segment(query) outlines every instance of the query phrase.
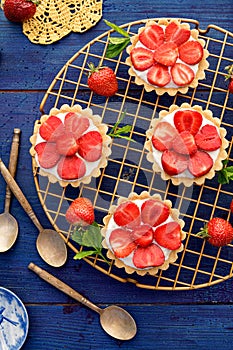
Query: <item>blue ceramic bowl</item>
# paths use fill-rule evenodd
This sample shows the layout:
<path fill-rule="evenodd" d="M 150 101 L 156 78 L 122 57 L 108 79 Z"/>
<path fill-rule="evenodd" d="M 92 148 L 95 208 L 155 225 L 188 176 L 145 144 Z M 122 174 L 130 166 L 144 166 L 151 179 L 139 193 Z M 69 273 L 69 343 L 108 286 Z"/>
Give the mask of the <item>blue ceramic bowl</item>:
<path fill-rule="evenodd" d="M 21 300 L 12 292 L 0 286 L 0 350 L 19 350 L 22 346 L 27 336 L 29 323 L 28 316 L 26 309 Z"/>

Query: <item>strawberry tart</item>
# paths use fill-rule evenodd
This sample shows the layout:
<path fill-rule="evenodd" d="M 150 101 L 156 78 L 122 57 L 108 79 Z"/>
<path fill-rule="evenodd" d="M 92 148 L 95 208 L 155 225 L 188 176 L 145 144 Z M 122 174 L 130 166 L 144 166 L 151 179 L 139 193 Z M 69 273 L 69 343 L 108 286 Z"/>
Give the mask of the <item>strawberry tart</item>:
<path fill-rule="evenodd" d="M 171 105 L 168 111 L 162 110 L 159 114 L 159 118 L 152 120 L 151 127 L 146 133 L 148 139 L 145 144 L 145 148 L 149 151 L 147 158 L 153 165 L 153 171 L 161 173 L 162 180 L 167 180 L 171 179 L 174 185 L 178 185 L 182 182 L 186 187 L 190 186 L 194 183 L 200 185 L 204 183 L 205 179 L 211 179 L 215 176 L 215 171 L 221 170 L 223 165 L 222 160 L 227 159 L 227 154 L 226 149 L 229 143 L 225 138 L 226 134 L 226 130 L 220 126 L 220 120 L 213 117 L 211 110 L 204 110 L 199 106 L 191 106 L 185 103 L 179 107 L 175 105 Z"/>
<path fill-rule="evenodd" d="M 150 274 L 155 275 L 159 269 L 166 270 L 169 266 L 169 264 L 176 261 L 178 257 L 177 253 L 183 250 L 183 246 L 182 242 L 185 238 L 185 234 L 182 230 L 184 224 L 183 220 L 178 218 L 179 213 L 177 209 L 173 209 L 169 200 L 162 200 L 160 195 L 156 194 L 151 196 L 148 192 L 144 191 L 139 195 L 133 192 L 126 198 L 120 197 L 116 206 L 111 206 L 108 214 L 104 219 L 104 226 L 101 231 L 104 237 L 103 241 L 103 245 L 107 250 L 107 257 L 115 261 L 115 265 L 120 268 L 125 268 L 126 272 L 130 274 L 134 272 L 140 275 Z"/>
<path fill-rule="evenodd" d="M 60 182 L 61 186 L 66 186 L 70 183 L 73 187 L 77 187 L 82 183 L 89 183 L 92 177 L 98 177 L 100 174 L 100 168 L 106 167 L 108 157 L 111 153 L 110 145 L 111 139 L 107 134 L 108 129 L 106 125 L 101 123 L 101 119 L 99 115 L 94 115 L 90 108 L 83 109 L 80 105 L 73 106 L 63 105 L 60 109 L 54 108 L 51 109 L 49 115 L 43 115 L 39 121 L 36 121 L 34 128 L 34 133 L 30 139 L 32 145 L 30 152 L 40 170 L 40 174 L 48 177 L 51 182 Z"/>
<path fill-rule="evenodd" d="M 187 93 L 189 87 L 195 88 L 198 84 L 198 80 L 204 79 L 205 75 L 204 71 L 209 65 L 207 61 L 208 51 L 204 49 L 205 41 L 198 38 L 198 31 L 195 29 L 190 29 L 189 23 L 181 23 L 177 20 L 173 20 L 169 21 L 165 19 L 161 19 L 157 22 L 153 21 L 148 21 L 144 27 L 139 28 L 138 34 L 131 37 L 131 45 L 126 49 L 129 56 L 125 62 L 130 66 L 129 72 L 130 76 L 134 76 L 136 85 L 144 85 L 146 91 L 151 91 L 155 90 L 158 95 L 162 95 L 166 92 L 173 97 L 177 92 Z"/>

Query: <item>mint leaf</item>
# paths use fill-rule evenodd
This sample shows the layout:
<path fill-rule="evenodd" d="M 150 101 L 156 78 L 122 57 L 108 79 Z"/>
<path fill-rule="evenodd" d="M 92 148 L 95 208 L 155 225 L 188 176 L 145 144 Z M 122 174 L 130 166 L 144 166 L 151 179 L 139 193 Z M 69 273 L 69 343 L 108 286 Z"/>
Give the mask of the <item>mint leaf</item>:
<path fill-rule="evenodd" d="M 218 182 L 221 184 L 229 184 L 230 181 L 233 180 L 233 166 L 226 166 L 228 164 L 228 160 L 224 160 L 226 161 L 223 161 L 223 166 L 225 166 L 221 170 L 217 172 L 218 176 Z"/>
<path fill-rule="evenodd" d="M 74 257 L 75 260 L 81 260 L 81 259 L 92 255 L 97 253 L 97 251 L 95 250 L 91 250 L 89 251 L 82 251 L 77 253 Z"/>
<path fill-rule="evenodd" d="M 103 237 L 102 237 L 98 223 L 94 222 L 93 224 L 86 227 L 76 227 L 73 232 L 72 235 L 72 239 L 76 242 L 81 246 L 87 248 L 94 248 L 91 250 L 81 250 L 83 251 L 77 253 L 74 257 L 75 261 L 92 255 L 100 255 L 103 259 L 103 260 L 109 264 L 109 262 L 105 257 L 102 252 L 102 241 Z"/>
<path fill-rule="evenodd" d="M 108 58 L 113 58 L 119 55 L 128 45 L 130 41 L 130 39 L 123 39 L 125 40 L 121 43 L 116 44 L 110 43 L 108 45 L 105 56 Z"/>
<path fill-rule="evenodd" d="M 124 135 L 128 133 L 132 130 L 132 126 L 130 125 L 126 125 L 122 127 L 119 127 L 119 125 L 122 121 L 124 118 L 126 114 L 126 111 L 123 111 L 119 119 L 114 125 L 108 134 L 110 136 L 113 138 L 120 138 L 125 139 L 129 141 L 135 142 L 137 142 L 129 137 L 130 136 Z"/>
<path fill-rule="evenodd" d="M 126 31 L 115 24 L 106 20 L 103 21 L 107 24 L 105 25 L 107 25 L 123 36 L 128 37 L 129 37 L 129 35 Z"/>
<path fill-rule="evenodd" d="M 109 37 L 109 41 L 105 56 L 108 58 L 113 58 L 119 55 L 126 47 L 130 42 L 130 37 L 128 33 L 126 31 L 115 24 L 110 22 L 106 20 L 103 21 L 107 24 L 107 25 L 113 29 L 123 37 Z"/>

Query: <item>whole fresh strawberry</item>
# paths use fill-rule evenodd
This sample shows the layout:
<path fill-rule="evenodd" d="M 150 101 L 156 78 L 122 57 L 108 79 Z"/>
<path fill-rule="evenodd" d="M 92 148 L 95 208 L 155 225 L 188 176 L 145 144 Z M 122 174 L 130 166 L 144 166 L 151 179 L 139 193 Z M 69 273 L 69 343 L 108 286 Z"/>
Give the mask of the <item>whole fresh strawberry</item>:
<path fill-rule="evenodd" d="M 225 80 L 229 80 L 228 89 L 230 93 L 233 93 L 233 64 L 224 68 L 226 69 L 224 70 L 227 70 L 227 74 L 228 73 L 225 79 Z"/>
<path fill-rule="evenodd" d="M 197 235 L 203 238 L 206 238 L 208 242 L 212 245 L 217 247 L 221 247 L 226 245 L 230 243 L 233 239 L 233 228 L 231 224 L 223 218 L 216 217 L 212 219 L 205 225 L 205 226 Z"/>
<path fill-rule="evenodd" d="M 99 95 L 106 96 L 106 97 L 113 96 L 118 90 L 118 84 L 115 73 L 114 72 L 111 68 L 105 66 L 101 67 L 95 67 L 93 63 L 89 63 L 90 72 L 88 78 L 88 85 L 90 89 L 94 92 Z"/>
<path fill-rule="evenodd" d="M 74 225 L 85 226 L 93 224 L 95 218 L 94 215 L 94 209 L 91 201 L 87 198 L 83 197 L 79 197 L 74 200 L 69 207 L 66 212 L 65 216 L 67 221 L 72 224 Z"/>
<path fill-rule="evenodd" d="M 7 19 L 12 22 L 22 22 L 26 21 L 31 18 L 35 15 L 37 6 L 40 2 L 37 0 L 5 0 L 3 10 L 4 8 L 4 13 Z"/>

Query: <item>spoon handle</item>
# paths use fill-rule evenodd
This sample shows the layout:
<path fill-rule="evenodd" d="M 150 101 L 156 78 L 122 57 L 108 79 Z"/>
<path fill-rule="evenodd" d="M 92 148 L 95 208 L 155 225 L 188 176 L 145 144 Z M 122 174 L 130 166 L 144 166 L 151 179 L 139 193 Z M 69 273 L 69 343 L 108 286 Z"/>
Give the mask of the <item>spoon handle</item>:
<path fill-rule="evenodd" d="M 102 310 L 102 309 L 97 306 L 88 300 L 83 296 L 79 293 L 66 284 L 38 266 L 31 262 L 28 266 L 28 268 L 38 275 L 39 277 L 47 282 L 74 299 L 81 303 L 87 307 L 100 314 Z"/>
<path fill-rule="evenodd" d="M 19 143 L 20 135 L 21 130 L 19 128 L 15 128 L 14 130 L 11 147 L 9 162 L 8 168 L 11 175 L 14 177 L 16 172 L 18 156 Z M 5 206 L 5 212 L 9 212 L 10 207 L 11 195 L 11 191 L 9 185 L 6 186 Z"/>
<path fill-rule="evenodd" d="M 31 206 L 18 185 L 3 162 L 0 157 L 0 171 L 2 174 L 6 182 L 9 186 L 11 190 L 20 203 L 23 208 L 33 222 L 40 232 L 44 229 L 43 228 L 40 223 L 35 214 Z"/>

